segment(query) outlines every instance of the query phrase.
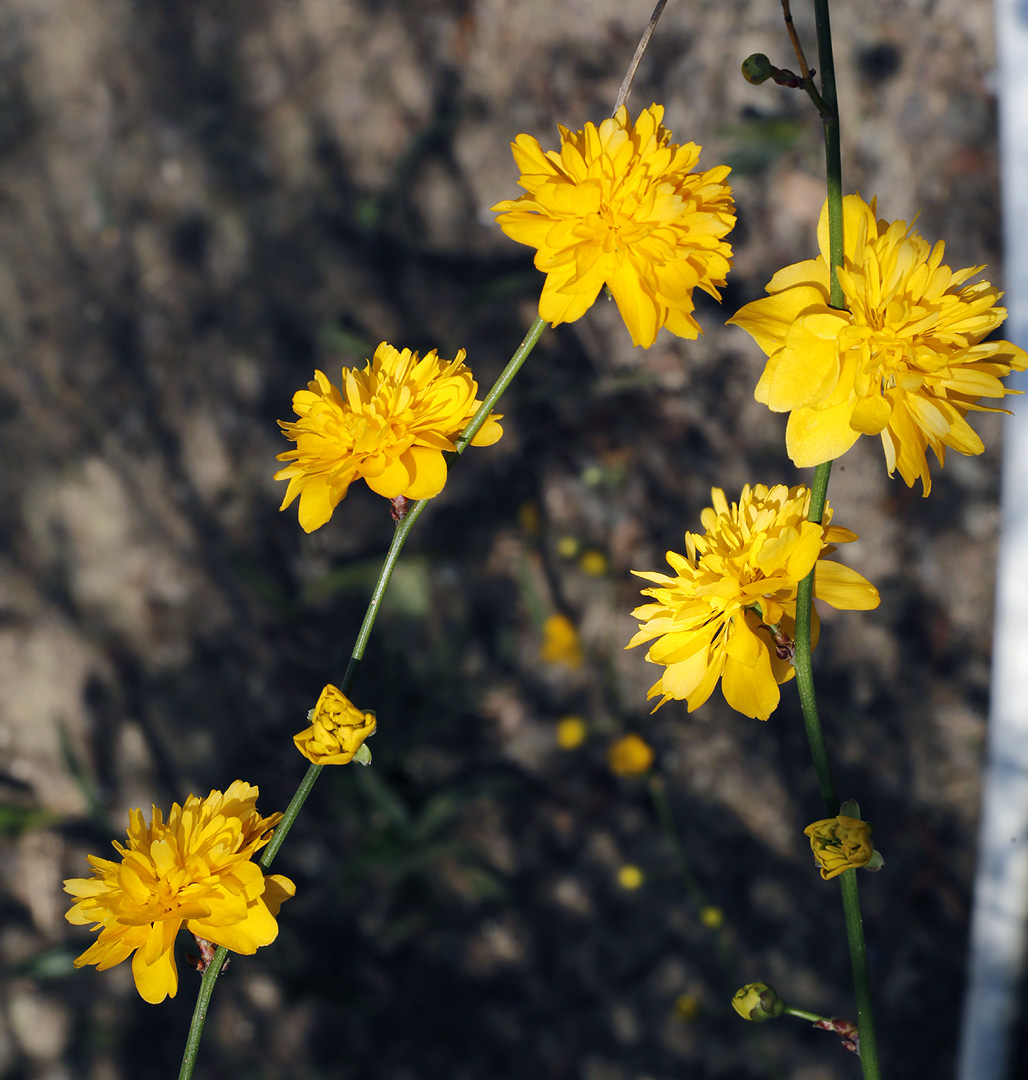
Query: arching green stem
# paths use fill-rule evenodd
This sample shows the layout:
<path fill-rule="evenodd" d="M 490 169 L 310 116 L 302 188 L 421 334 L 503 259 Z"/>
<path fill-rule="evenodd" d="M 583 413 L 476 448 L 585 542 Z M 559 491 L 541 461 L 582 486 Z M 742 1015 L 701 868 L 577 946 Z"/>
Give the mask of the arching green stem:
<path fill-rule="evenodd" d="M 412 505 L 395 530 L 392 542 L 385 558 L 340 686 L 346 695 L 352 687 L 392 574 L 406 540 L 429 500 L 422 500 Z M 464 452 L 537 343 L 546 325 L 542 317 L 537 317 L 509 362 L 486 396 L 480 408 L 455 441 L 457 457 Z M 178 1080 L 191 1080 L 210 999 L 227 955 L 227 950 L 219 945 L 203 977 L 188 1036 Z M 270 867 L 324 766 L 310 765 L 258 862 L 266 870 Z"/>

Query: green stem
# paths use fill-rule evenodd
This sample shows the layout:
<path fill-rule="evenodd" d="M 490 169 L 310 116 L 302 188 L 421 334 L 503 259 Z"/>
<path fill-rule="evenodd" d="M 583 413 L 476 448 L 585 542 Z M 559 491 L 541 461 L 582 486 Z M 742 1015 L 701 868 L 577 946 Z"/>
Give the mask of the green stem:
<path fill-rule="evenodd" d="M 180 1069 L 179 1080 L 191 1080 L 209 1005 L 215 984 L 226 959 L 228 950 L 223 946 L 219 946 L 214 953 L 213 959 L 204 973 L 194 1012 Z"/>
<path fill-rule="evenodd" d="M 831 305 L 840 309 L 845 306 L 843 294 L 836 273 L 836 267 L 842 265 L 844 248 L 843 237 L 841 145 L 841 135 L 828 0 L 814 0 L 815 22 L 822 87 L 821 96 L 829 115 L 823 116 L 826 162 L 831 278 Z"/>
<path fill-rule="evenodd" d="M 810 1021 L 813 1023 L 823 1022 L 830 1019 L 811 1012 L 786 1005 L 783 1015 L 787 1015 Z"/>
<path fill-rule="evenodd" d="M 687 857 L 677 829 L 673 810 L 667 795 L 665 782 L 662 777 L 650 775 L 649 787 L 656 814 L 666 839 L 671 847 L 676 868 L 697 915 L 701 915 L 708 902 L 705 891 L 694 873 Z M 720 964 L 729 982 L 736 982 L 736 968 L 734 954 L 723 928 L 714 928 L 711 930 Z"/>
<path fill-rule="evenodd" d="M 870 975 L 859 900 L 856 870 L 848 870 L 838 877 L 842 894 L 857 1006 L 861 1061 L 864 1080 L 880 1080 L 881 1074 L 871 992 Z"/>
<path fill-rule="evenodd" d="M 676 867 L 690 897 L 698 912 L 707 904 L 706 895 L 692 871 L 679 839 L 672 809 L 667 796 L 665 782 L 660 776 L 650 776 L 649 788 L 657 817 L 667 840 L 671 847 Z"/>
<path fill-rule="evenodd" d="M 827 817 L 838 816 L 840 805 L 817 707 L 811 659 L 811 622 L 815 569 L 811 571 L 799 584 L 797 590 L 795 651 L 794 660 L 797 687 L 809 744 Z M 830 461 L 817 466 L 812 489 L 808 519 L 816 523 L 822 520 L 831 468 Z"/>
<path fill-rule="evenodd" d="M 429 500 L 420 500 L 412 505 L 395 530 L 392 542 L 385 558 L 339 689 L 346 695 L 353 684 L 392 574 L 406 540 Z M 486 396 L 480 408 L 455 440 L 456 456 L 461 455 L 470 443 L 537 343 L 547 324 L 541 317 L 537 317 L 503 371 Z M 219 946 L 203 977 L 188 1036 L 178 1080 L 191 1080 L 210 999 L 228 950 Z M 269 869 L 324 766 L 310 765 L 259 861 L 264 870 Z"/>
<path fill-rule="evenodd" d="M 844 246 L 840 126 L 828 0 L 814 0 L 815 19 L 823 99 L 832 116 L 824 120 L 825 137 L 831 280 L 831 304 L 841 310 L 846 305 L 835 268 L 843 264 Z M 800 584 L 797 591 L 795 664 L 797 682 L 806 730 L 827 816 L 836 817 L 839 811 L 839 801 L 817 710 L 810 656 L 810 636 L 814 570 Z M 855 872 L 849 871 L 839 876 L 852 967 L 860 1033 L 860 1058 L 864 1080 L 881 1080 L 881 1075 L 872 1005 L 869 970 Z M 818 466 L 815 474 L 808 519 L 819 524 L 822 520 L 831 468 L 830 460 Z"/>

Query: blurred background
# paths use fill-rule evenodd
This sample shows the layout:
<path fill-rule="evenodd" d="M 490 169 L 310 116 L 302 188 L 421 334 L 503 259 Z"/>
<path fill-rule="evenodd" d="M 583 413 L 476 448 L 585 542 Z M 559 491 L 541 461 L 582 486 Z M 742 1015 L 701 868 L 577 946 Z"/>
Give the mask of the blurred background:
<path fill-rule="evenodd" d="M 263 812 L 284 808 L 306 766 L 290 742 L 326 681 L 339 681 L 392 528 L 387 503 L 356 484 L 327 527 L 305 537 L 273 477 L 292 394 L 320 369 L 363 364 L 381 340 L 451 356 L 462 346 L 483 389 L 499 372 L 533 317 L 541 283 L 529 251 L 502 236 L 487 208 L 519 193 L 509 143 L 521 131 L 558 146 L 557 122 L 576 128 L 607 115 L 651 8 L 650 0 L 147 0 L 4 0 L 0 5 L 0 456 L 0 1074 L 13 1080 L 141 1080 L 176 1075 L 198 981 L 180 960 L 179 997 L 156 1008 L 138 999 L 129 968 L 71 970 L 92 936 L 65 923 L 62 884 L 124 834 L 129 808 L 168 805 L 242 778 L 260 786 Z M 794 691 L 766 724 L 731 713 L 718 693 L 693 716 L 676 702 L 650 717 L 644 694 L 659 672 L 626 644 L 641 584 L 630 569 L 661 569 L 718 486 L 805 481 L 784 456 L 784 419 L 752 401 L 763 358 L 748 335 L 723 325 L 785 263 L 812 256 L 824 187 L 820 121 L 800 92 L 743 82 L 738 64 L 754 50 L 794 69 L 778 0 L 671 0 L 640 69 L 629 112 L 660 102 L 677 141 L 702 144 L 701 168 L 731 162 L 739 217 L 724 307 L 698 297 L 703 339 L 634 350 L 614 306 L 601 300 L 580 322 L 547 333 L 503 402 L 505 438 L 464 457 L 408 544 L 352 696 L 380 716 L 371 769 L 327 769 L 274 867 L 298 883 L 274 946 L 233 962 L 215 992 L 198 1078 L 781 1078 L 824 1080 L 860 1075 L 836 1038 L 795 1021 L 745 1026 L 728 1006 L 737 985 L 762 978 L 798 1007 L 855 1019 L 838 888 L 817 878 L 802 829 L 822 813 Z M 950 458 L 927 501 L 886 475 L 880 448 L 865 439 L 833 470 L 834 519 L 862 536 L 839 555 L 881 588 L 879 611 L 825 615 L 814 666 L 840 790 L 876 825 L 887 868 L 861 880 L 885 1071 L 893 1077 L 950 1075 L 961 1001 L 988 690 L 1000 422 L 981 416 L 985 455 Z M 868 0 L 834 10 L 846 185 L 946 245 L 949 265 L 986 264 L 1001 284 L 991 5 L 985 0 Z M 613 776 L 608 749 L 634 731 L 657 749 L 656 779 Z M 574 627 L 578 650 L 544 649 L 544 624 L 560 614 Z M 661 782 L 693 888 L 687 888 L 660 803 Z M 796 3 L 795 20 L 815 64 L 809 5 Z"/>

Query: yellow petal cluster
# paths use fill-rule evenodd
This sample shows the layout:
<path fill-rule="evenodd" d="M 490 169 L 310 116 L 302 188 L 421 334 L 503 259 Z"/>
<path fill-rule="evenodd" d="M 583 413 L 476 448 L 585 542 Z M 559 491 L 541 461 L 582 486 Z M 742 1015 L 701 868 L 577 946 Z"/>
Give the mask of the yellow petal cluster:
<path fill-rule="evenodd" d="M 769 296 L 744 306 L 730 322 L 748 331 L 769 358 L 754 396 L 774 411 L 788 411 L 787 449 L 795 465 L 806 468 L 841 456 L 862 434 L 881 435 L 889 475 L 898 470 L 909 487 L 919 478 L 926 497 L 932 487 L 926 452 L 929 446 L 942 464 L 947 447 L 965 455 L 981 454 L 984 444 L 965 419 L 968 411 L 1003 411 L 979 404 L 982 398 L 1002 398 L 1009 393 L 999 379 L 1028 365 L 1028 354 L 1006 340 L 982 341 L 1005 320 L 1007 310 L 996 305 L 1002 294 L 986 281 L 968 283 L 983 267 L 970 267 L 955 271 L 943 264 L 944 242 L 931 246 L 904 221 L 877 220 L 875 199 L 868 205 L 857 194 L 844 198 L 844 265 L 837 271 L 848 311 L 831 308 L 827 203 L 822 211 L 818 231 L 820 257 L 782 268 L 767 285 Z"/>
<path fill-rule="evenodd" d="M 722 489 L 712 489 L 713 505 L 701 513 L 704 534 L 685 533 L 686 554 L 666 553 L 674 575 L 633 571 L 656 586 L 642 591 L 653 600 L 632 612 L 641 625 L 628 647 L 652 641 L 646 659 L 666 668 L 647 696 L 660 698 L 654 711 L 671 699 L 686 700 L 690 713 L 706 701 L 720 678 L 724 697 L 732 708 L 748 716 L 767 720 L 780 701 L 779 685 L 795 676 L 787 651 L 794 636 L 797 585 L 816 565 L 814 595 L 839 609 L 870 609 L 879 605 L 878 591 L 855 570 L 823 558 L 835 550 L 833 545 L 858 539 L 853 532 L 830 524 L 833 511 L 826 505 L 821 526 L 806 520 L 811 495 L 807 487 L 745 485 L 738 503 L 729 504 Z M 818 624 L 815 611 L 812 615 L 812 643 L 816 643 Z"/>
<path fill-rule="evenodd" d="M 285 509 L 299 496 L 299 522 L 307 533 L 325 525 L 355 479 L 363 478 L 372 490 L 390 499 L 402 495 L 414 500 L 436 496 L 446 483 L 447 469 L 444 453 L 455 449 L 454 440 L 482 404 L 476 398 L 477 384 L 464 362 L 464 349 L 451 362 L 440 358 L 434 349 L 421 358 L 409 349 L 399 350 L 383 341 L 363 370 L 343 368 L 341 389 L 334 386 L 323 372 L 315 371 L 315 379 L 293 396 L 293 408 L 299 419 L 294 422 L 278 421 L 284 433 L 297 447 L 278 456 L 278 460 L 291 462 L 275 474 L 275 479 L 290 481 L 280 509 Z M 471 442 L 476 446 L 492 445 L 501 437 L 500 417 L 492 414 Z"/>
<path fill-rule="evenodd" d="M 330 684 L 325 686 L 309 718 L 312 724 L 294 737 L 294 743 L 303 756 L 316 765 L 349 764 L 368 737 L 375 732 L 377 724 L 375 713 L 360 711 L 338 688 Z"/>
<path fill-rule="evenodd" d="M 610 119 L 574 132 L 560 125 L 561 150 L 544 152 L 535 138 L 522 133 L 511 146 L 526 194 L 492 207 L 504 232 L 512 239 L 537 249 L 534 266 L 547 275 L 539 305 L 540 317 L 553 324 L 578 320 L 592 305 L 604 284 L 608 285 L 635 345 L 650 347 L 662 325 L 678 336 L 693 339 L 701 332 L 693 314 L 693 290 L 698 287 L 716 298 L 731 266 L 731 248 L 723 239 L 736 222 L 731 191 L 724 181 L 730 170 L 726 165 L 694 173 L 701 149 L 695 144 L 673 144 L 671 132 L 662 126 L 663 106 L 653 104 L 631 125 L 624 105 Z"/>
<path fill-rule="evenodd" d="M 117 965 L 134 953 L 132 969 L 137 990 L 146 1002 L 158 1003 L 177 994 L 178 976 L 174 953 L 175 937 L 183 926 L 197 937 L 245 955 L 275 940 L 278 932 L 276 917 L 281 903 L 295 892 L 294 884 L 284 876 L 266 876 L 251 856 L 267 844 L 281 813 L 262 818 L 256 810 L 257 788 L 237 779 L 224 793 L 214 790 L 203 800 L 191 794 L 182 806 L 174 803 L 166 821 L 155 806 L 148 825 L 139 809 L 131 811 L 127 847 L 115 841 L 121 862 L 88 856 L 95 876 L 64 881 L 65 891 L 78 899 L 65 917 L 74 925 L 98 924 L 99 938 L 74 962 L 75 968 L 94 963 L 100 971 Z"/>
<path fill-rule="evenodd" d="M 872 827 L 861 819 L 843 815 L 834 818 L 821 820 L 813 823 L 804 830 L 804 834 L 810 839 L 811 847 L 822 878 L 828 881 L 849 869 L 859 868 L 868 864 L 873 856 Z"/>

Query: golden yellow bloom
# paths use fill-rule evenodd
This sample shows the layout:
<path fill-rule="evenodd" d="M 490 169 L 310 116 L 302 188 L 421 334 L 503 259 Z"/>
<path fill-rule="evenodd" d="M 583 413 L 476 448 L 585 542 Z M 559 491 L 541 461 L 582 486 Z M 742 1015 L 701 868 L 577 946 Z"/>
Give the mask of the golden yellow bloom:
<path fill-rule="evenodd" d="M 601 552 L 595 549 L 589 549 L 582 554 L 579 559 L 579 567 L 587 576 L 602 577 L 606 575 L 609 569 L 609 564 L 606 556 Z"/>
<path fill-rule="evenodd" d="M 619 868 L 617 876 L 619 886 L 627 891 L 633 891 L 641 887 L 644 881 L 644 875 L 638 866 L 631 864 L 626 864 Z"/>
<path fill-rule="evenodd" d="M 868 823 L 854 817 L 840 815 L 834 818 L 822 820 L 813 823 L 804 830 L 804 834 L 810 839 L 811 847 L 822 878 L 828 881 L 849 869 L 863 867 L 871 861 L 874 851 L 871 835 L 873 831 Z"/>
<path fill-rule="evenodd" d="M 709 905 L 702 908 L 700 912 L 700 921 L 706 927 L 713 930 L 718 929 L 724 924 L 724 913 L 718 906 Z"/>
<path fill-rule="evenodd" d="M 534 266 L 547 275 L 538 307 L 541 317 L 554 325 L 579 319 L 607 284 L 636 345 L 652 346 L 661 325 L 680 337 L 694 339 L 701 331 L 693 316 L 693 290 L 698 287 L 716 298 L 731 265 L 731 248 L 723 239 L 736 222 L 730 188 L 723 182 L 731 169 L 725 166 L 694 173 L 701 149 L 693 143 L 674 145 L 671 132 L 662 126 L 663 106 L 653 104 L 631 126 L 625 106 L 597 127 L 591 123 L 575 133 L 560 125 L 561 150 L 544 152 L 535 138 L 522 133 L 511 146 L 526 194 L 494 205 L 501 228 L 511 239 L 537 249 Z"/>
<path fill-rule="evenodd" d="M 652 767 L 655 757 L 654 749 L 637 734 L 631 733 L 624 736 L 611 745 L 608 752 L 608 762 L 611 772 L 618 776 L 639 776 L 645 774 Z"/>
<path fill-rule="evenodd" d="M 578 553 L 580 549 L 580 541 L 576 538 L 572 536 L 562 536 L 557 543 L 557 552 L 562 558 L 569 559 L 574 558 Z"/>
<path fill-rule="evenodd" d="M 746 985 L 735 992 L 732 1001 L 733 1008 L 742 1018 L 756 1022 L 764 1022 L 779 1017 L 785 1010 L 786 1004 L 774 989 L 766 984 L 757 982 Z"/>
<path fill-rule="evenodd" d="M 303 756 L 316 765 L 349 764 L 360 750 L 366 739 L 375 732 L 377 724 L 375 713 L 361 711 L 334 685 L 325 685 L 315 707 L 308 716 L 311 726 L 294 736 L 294 743 Z"/>
<path fill-rule="evenodd" d="M 481 405 L 472 373 L 464 365 L 464 349 L 452 361 L 442 360 L 433 349 L 423 359 L 407 348 L 401 352 L 383 341 L 363 370 L 343 368 L 341 391 L 319 370 L 306 389 L 293 394 L 293 408 L 300 420 L 279 423 L 285 436 L 296 443 L 296 448 L 278 455 L 278 460 L 291 462 L 275 474 L 275 479 L 290 481 L 280 509 L 285 509 L 299 496 L 299 523 L 308 533 L 324 525 L 355 479 L 363 478 L 372 490 L 390 499 L 402 495 L 414 500 L 432 497 L 441 491 L 448 475 L 444 452 L 455 450 L 454 440 Z M 471 442 L 477 446 L 492 445 L 503 435 L 496 414 L 489 418 Z"/>
<path fill-rule="evenodd" d="M 577 631 L 570 619 L 560 613 L 546 618 L 543 628 L 543 641 L 539 655 L 543 661 L 551 663 L 562 663 L 572 668 L 579 668 L 585 660 Z"/>
<path fill-rule="evenodd" d="M 1009 393 L 999 379 L 1028 365 L 1028 353 L 1004 340 L 983 341 L 1006 317 L 1006 309 L 996 306 L 1002 294 L 986 281 L 967 284 L 983 267 L 971 267 L 955 271 L 942 264 L 944 242 L 931 246 L 905 222 L 877 220 L 875 199 L 868 206 L 857 194 L 844 198 L 844 266 L 837 272 L 848 311 L 830 308 L 827 202 L 822 212 L 818 232 L 820 257 L 791 265 L 776 273 L 766 288 L 770 295 L 745 306 L 729 321 L 749 331 L 769 359 L 754 396 L 774 411 L 788 411 L 787 450 L 798 467 L 813 466 L 843 455 L 862 434 L 881 435 L 890 476 L 897 469 L 909 487 L 920 477 L 926 497 L 932 486 L 925 450 L 931 446 L 941 465 L 947 447 L 968 455 L 982 453 L 983 443 L 964 418 L 969 411 L 1004 411 L 979 404 L 981 398 L 1000 398 Z"/>
<path fill-rule="evenodd" d="M 251 857 L 269 842 L 272 830 L 282 817 L 279 812 L 262 819 L 255 808 L 258 788 L 237 779 L 224 793 L 215 790 L 204 800 L 190 794 L 183 806 L 174 803 L 166 823 L 155 806 L 148 826 L 139 808 L 130 813 L 127 848 L 114 841 L 121 862 L 88 856 L 95 876 L 64 881 L 65 891 L 78 899 L 65 917 L 74 925 L 98 924 L 99 938 L 74 963 L 75 968 L 94 963 L 100 971 L 117 965 L 134 953 L 132 967 L 136 988 L 145 1001 L 155 1004 L 175 995 L 179 984 L 173 944 L 181 926 L 198 937 L 246 955 L 275 940 L 278 932 L 276 917 L 281 903 L 296 892 L 292 881 L 280 875 L 266 876 Z"/>
<path fill-rule="evenodd" d="M 702 511 L 703 534 L 685 533 L 686 555 L 668 552 L 666 557 L 676 576 L 634 570 L 634 574 L 657 585 L 642 592 L 654 600 L 632 612 L 642 625 L 627 647 L 653 641 L 645 658 L 666 668 L 647 696 L 660 698 L 654 711 L 671 699 L 686 699 L 690 713 L 706 701 L 720 678 L 724 697 L 732 708 L 748 716 L 767 719 L 780 701 L 779 685 L 795 676 L 791 661 L 797 585 L 816 564 L 814 595 L 836 608 L 866 610 L 879 605 L 878 591 L 857 572 L 822 557 L 836 550 L 832 545 L 858 539 L 851 531 L 830 524 L 833 512 L 826 504 L 822 526 L 805 521 L 811 496 L 807 487 L 745 485 L 738 504 L 729 505 L 721 488 L 712 490 L 713 506 Z M 812 615 L 812 636 L 816 642 L 818 624 L 815 611 Z"/>
<path fill-rule="evenodd" d="M 563 750 L 573 750 L 583 744 L 587 736 L 588 729 L 584 721 L 579 716 L 565 716 L 558 721 L 556 729 L 556 739 L 558 747 Z"/>

